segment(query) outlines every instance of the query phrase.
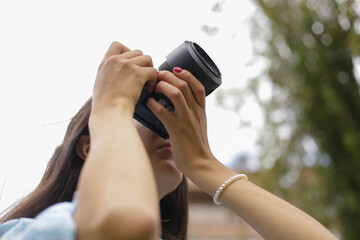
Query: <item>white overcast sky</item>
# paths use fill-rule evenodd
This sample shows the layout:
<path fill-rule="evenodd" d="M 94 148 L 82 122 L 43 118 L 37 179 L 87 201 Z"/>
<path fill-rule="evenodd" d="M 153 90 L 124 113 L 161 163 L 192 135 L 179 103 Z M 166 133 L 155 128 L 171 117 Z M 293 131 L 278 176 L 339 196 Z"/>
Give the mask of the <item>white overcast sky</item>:
<path fill-rule="evenodd" d="M 155 0 L 99 1 L 1 0 L 0 5 L 0 134 L 0 212 L 36 187 L 56 146 L 60 144 L 70 119 L 90 96 L 98 66 L 111 41 L 118 40 L 132 49 L 141 49 L 144 53 L 152 56 L 154 64 L 158 66 L 164 61 L 166 55 L 185 40 L 195 41 L 206 50 L 221 70 L 223 78 L 222 90 L 243 85 L 247 79 L 258 74 L 259 68 L 247 65 L 252 55 L 252 50 L 248 20 L 255 10 L 250 0 L 228 0 L 224 2 L 222 12 L 214 12 L 210 10 L 217 1 L 213 0 Z M 214 105 L 214 93 L 207 98 L 209 141 L 217 158 L 227 165 L 235 154 L 253 151 L 256 134 L 254 130 L 241 128 L 237 114 L 229 110 L 224 110 Z M 246 118 L 261 121 L 261 115 L 248 99 Z M 200 29 L 204 25 L 219 27 L 219 32 L 211 37 Z"/>

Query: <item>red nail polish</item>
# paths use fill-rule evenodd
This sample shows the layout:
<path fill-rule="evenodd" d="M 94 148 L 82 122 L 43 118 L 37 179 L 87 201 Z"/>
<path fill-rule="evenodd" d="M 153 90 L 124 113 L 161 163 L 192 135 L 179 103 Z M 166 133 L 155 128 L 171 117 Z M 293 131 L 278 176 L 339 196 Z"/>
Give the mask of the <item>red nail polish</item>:
<path fill-rule="evenodd" d="M 174 71 L 178 73 L 182 72 L 184 70 L 182 68 L 178 67 L 174 67 Z"/>

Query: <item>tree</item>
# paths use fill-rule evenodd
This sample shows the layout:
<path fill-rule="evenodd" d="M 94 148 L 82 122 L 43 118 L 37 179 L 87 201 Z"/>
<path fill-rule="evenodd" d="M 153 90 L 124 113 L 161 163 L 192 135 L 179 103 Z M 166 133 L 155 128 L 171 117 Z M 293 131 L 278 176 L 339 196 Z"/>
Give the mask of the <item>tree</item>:
<path fill-rule="evenodd" d="M 360 166 L 360 89 L 354 73 L 354 61 L 360 54 L 360 3 L 354 1 L 336 0 L 253 0 L 261 10 L 254 18 L 253 25 L 254 46 L 257 52 L 257 59 L 266 58 L 268 64 L 263 73 L 250 81 L 247 89 L 242 89 L 243 94 L 250 94 L 255 96 L 265 114 L 265 123 L 259 137 L 259 145 L 261 149 L 262 170 L 255 174 L 259 182 L 270 190 L 285 198 L 312 215 L 333 231 L 340 229 L 343 239 L 356 239 L 360 234 L 360 218 L 360 175 L 356 173 Z M 263 100 L 260 89 L 264 82 L 270 83 L 272 94 L 271 99 Z"/>

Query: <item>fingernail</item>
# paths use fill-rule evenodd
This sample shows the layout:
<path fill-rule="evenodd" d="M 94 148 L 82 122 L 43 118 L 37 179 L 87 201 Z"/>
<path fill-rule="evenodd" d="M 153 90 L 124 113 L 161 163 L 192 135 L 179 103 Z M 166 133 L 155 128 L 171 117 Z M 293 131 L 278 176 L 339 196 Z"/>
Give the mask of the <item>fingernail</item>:
<path fill-rule="evenodd" d="M 174 67 L 174 69 L 173 70 L 178 73 L 182 72 L 184 70 L 182 68 L 178 67 Z"/>

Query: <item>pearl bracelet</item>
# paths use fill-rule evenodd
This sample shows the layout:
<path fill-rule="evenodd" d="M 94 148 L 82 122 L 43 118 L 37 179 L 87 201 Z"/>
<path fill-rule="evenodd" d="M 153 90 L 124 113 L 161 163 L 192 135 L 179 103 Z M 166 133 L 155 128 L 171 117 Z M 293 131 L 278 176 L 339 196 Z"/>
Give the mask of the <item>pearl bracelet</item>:
<path fill-rule="evenodd" d="M 240 179 L 248 179 L 248 177 L 244 174 L 238 174 L 230 178 L 221 185 L 217 191 L 213 198 L 214 203 L 217 205 L 221 205 L 222 203 L 218 201 L 218 199 L 225 188 L 231 184 L 232 183 Z"/>

